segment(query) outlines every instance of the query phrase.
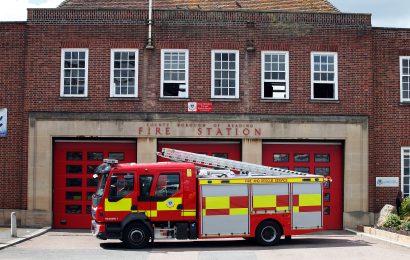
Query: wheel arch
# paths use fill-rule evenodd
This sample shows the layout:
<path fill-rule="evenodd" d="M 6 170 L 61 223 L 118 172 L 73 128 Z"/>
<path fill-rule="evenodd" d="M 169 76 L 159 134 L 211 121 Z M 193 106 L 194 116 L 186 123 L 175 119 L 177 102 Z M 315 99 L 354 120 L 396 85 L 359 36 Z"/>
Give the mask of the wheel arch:
<path fill-rule="evenodd" d="M 274 218 L 270 217 L 271 218 L 267 218 L 263 219 L 256 225 L 255 230 L 256 231 L 260 225 L 261 225 L 266 222 L 275 222 L 280 227 L 281 235 L 284 235 L 284 229 L 282 223 L 278 220 Z"/>
<path fill-rule="evenodd" d="M 144 224 L 148 229 L 150 233 L 152 241 L 154 240 L 154 231 L 152 226 L 148 218 L 144 213 L 138 213 L 140 212 L 136 213 L 130 213 L 121 223 L 121 230 L 123 230 L 130 224 L 138 222 Z"/>

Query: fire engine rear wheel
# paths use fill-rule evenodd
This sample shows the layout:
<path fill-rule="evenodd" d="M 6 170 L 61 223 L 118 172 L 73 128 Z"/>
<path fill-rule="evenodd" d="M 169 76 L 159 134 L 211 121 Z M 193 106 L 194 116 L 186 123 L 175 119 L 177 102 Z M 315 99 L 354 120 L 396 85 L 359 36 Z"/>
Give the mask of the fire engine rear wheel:
<path fill-rule="evenodd" d="M 139 223 L 131 223 L 124 229 L 123 236 L 123 241 L 128 248 L 139 249 L 145 248 L 148 244 L 150 239 L 150 233 L 148 229 L 145 224 Z"/>
<path fill-rule="evenodd" d="M 281 236 L 282 234 L 281 229 L 278 223 L 271 221 L 266 221 L 264 222 L 263 222 L 257 227 L 255 237 L 257 243 L 263 246 L 270 246 L 278 244 Z"/>

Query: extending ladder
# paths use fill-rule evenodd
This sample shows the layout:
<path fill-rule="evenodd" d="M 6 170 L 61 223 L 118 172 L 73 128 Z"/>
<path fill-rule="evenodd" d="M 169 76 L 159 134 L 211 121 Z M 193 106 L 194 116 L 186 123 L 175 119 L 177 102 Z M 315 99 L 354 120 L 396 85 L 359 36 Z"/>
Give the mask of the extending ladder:
<path fill-rule="evenodd" d="M 226 171 L 227 170 L 235 170 L 240 172 L 239 176 L 289 176 L 294 175 L 309 177 L 324 177 L 322 176 L 312 174 L 294 171 L 278 168 L 270 167 L 251 163 L 243 162 L 227 159 L 215 157 L 207 155 L 199 154 L 178 150 L 167 148 L 163 148 L 162 152 L 158 152 L 159 156 L 169 159 L 173 161 L 186 162 L 190 162 L 199 165 L 212 167 L 221 169 L 225 169 L 225 173 L 224 175 L 234 176 L 231 174 L 227 174 Z"/>

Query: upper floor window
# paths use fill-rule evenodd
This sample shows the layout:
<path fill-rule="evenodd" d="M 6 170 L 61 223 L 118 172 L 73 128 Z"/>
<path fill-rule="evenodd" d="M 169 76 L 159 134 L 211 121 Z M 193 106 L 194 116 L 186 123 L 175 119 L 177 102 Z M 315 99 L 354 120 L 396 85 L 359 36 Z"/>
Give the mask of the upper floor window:
<path fill-rule="evenodd" d="M 336 100 L 338 99 L 337 69 L 337 53 L 311 53 L 311 60 L 311 98 L 313 99 Z"/>
<path fill-rule="evenodd" d="M 400 57 L 400 76 L 401 96 L 401 102 L 405 102 L 410 101 L 410 58 L 408 55 L 407 57 L 403 56 L 404 57 Z"/>
<path fill-rule="evenodd" d="M 212 50 L 212 91 L 211 98 L 239 98 L 239 51 L 235 50 Z"/>
<path fill-rule="evenodd" d="M 161 97 L 165 97 L 184 98 L 188 97 L 188 50 L 181 50 L 176 49 L 172 50 L 161 50 Z"/>
<path fill-rule="evenodd" d="M 60 96 L 69 97 L 87 97 L 88 79 L 88 49 L 62 49 L 61 54 L 61 79 Z"/>
<path fill-rule="evenodd" d="M 289 86 L 288 63 L 288 52 L 278 52 L 262 51 L 262 98 L 269 99 L 289 99 Z"/>
<path fill-rule="evenodd" d="M 137 85 L 138 81 L 138 50 L 134 49 L 111 49 L 111 80 L 110 97 L 138 97 L 138 89 Z"/>
<path fill-rule="evenodd" d="M 402 151 L 401 156 L 402 156 L 401 161 L 401 187 L 402 192 L 405 197 L 409 197 L 410 195 L 410 147 L 402 147 Z"/>

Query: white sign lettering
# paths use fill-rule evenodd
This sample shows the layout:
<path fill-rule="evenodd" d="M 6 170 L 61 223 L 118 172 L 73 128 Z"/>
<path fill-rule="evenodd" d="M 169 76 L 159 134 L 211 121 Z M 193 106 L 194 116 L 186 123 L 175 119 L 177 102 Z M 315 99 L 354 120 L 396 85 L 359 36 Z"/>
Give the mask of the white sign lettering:
<path fill-rule="evenodd" d="M 399 177 L 376 177 L 376 187 L 399 187 Z"/>

